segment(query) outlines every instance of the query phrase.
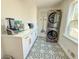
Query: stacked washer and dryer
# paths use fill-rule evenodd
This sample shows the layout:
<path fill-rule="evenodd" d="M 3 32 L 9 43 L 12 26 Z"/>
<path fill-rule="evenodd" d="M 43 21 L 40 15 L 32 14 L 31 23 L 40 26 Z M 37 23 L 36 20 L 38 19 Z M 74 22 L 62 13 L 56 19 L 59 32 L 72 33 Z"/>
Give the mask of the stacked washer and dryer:
<path fill-rule="evenodd" d="M 62 14 L 61 10 L 52 10 L 48 13 L 48 17 L 47 30 L 47 36 L 45 37 L 47 37 L 46 41 L 49 42 L 54 42 L 54 43 L 58 42 L 58 39 L 60 26 Z"/>

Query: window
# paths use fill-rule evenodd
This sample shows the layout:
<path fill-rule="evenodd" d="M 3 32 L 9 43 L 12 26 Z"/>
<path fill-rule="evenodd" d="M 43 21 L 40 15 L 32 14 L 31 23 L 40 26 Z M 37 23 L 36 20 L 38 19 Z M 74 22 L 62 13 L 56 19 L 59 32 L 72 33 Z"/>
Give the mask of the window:
<path fill-rule="evenodd" d="M 70 12 L 69 10 L 70 13 L 68 17 L 67 25 L 65 33 L 66 37 L 67 37 L 72 40 L 76 42 L 78 41 L 78 3 L 76 1 L 74 4 L 73 2 L 71 6 L 70 7 Z"/>

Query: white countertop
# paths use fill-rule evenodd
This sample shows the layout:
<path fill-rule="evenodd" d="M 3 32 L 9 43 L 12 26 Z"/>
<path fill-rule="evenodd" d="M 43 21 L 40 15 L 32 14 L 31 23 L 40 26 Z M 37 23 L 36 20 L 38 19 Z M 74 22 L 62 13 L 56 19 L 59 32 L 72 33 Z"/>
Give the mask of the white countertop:
<path fill-rule="evenodd" d="M 6 33 L 5 33 L 0 36 L 5 37 L 3 36 L 7 37 L 5 36 L 10 37 L 22 37 L 26 35 L 27 35 L 33 31 L 31 29 L 27 29 L 23 31 L 16 34 L 10 35 L 9 35 Z"/>

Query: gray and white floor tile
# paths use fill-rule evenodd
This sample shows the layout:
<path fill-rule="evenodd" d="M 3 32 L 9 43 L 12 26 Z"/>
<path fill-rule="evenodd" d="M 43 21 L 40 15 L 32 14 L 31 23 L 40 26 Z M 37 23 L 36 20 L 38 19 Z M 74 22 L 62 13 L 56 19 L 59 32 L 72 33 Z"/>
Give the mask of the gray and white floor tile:
<path fill-rule="evenodd" d="M 41 38 L 39 37 L 36 41 L 29 54 L 27 57 L 27 59 L 69 59 L 60 46 L 56 43 L 54 43 L 46 42 L 46 39 L 45 38 Z"/>

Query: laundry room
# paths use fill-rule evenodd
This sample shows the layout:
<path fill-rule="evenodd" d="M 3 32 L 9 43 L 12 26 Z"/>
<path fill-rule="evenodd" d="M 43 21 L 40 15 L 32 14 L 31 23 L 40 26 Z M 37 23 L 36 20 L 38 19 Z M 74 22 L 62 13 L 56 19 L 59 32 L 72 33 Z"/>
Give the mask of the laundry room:
<path fill-rule="evenodd" d="M 1 59 L 78 59 L 78 32 L 79 34 L 78 25 L 78 0 L 1 0 Z"/>

